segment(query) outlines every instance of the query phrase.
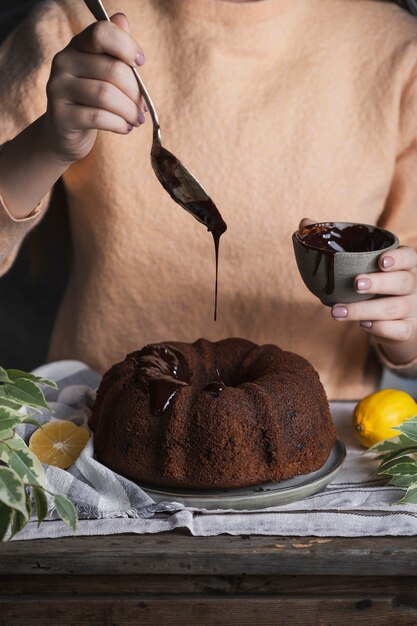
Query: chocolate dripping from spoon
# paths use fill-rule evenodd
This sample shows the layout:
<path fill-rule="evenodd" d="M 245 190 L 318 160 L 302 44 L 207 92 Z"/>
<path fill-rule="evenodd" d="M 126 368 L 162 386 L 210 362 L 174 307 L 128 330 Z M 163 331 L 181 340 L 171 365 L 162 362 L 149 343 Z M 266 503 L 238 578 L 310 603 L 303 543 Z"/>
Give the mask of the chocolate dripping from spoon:
<path fill-rule="evenodd" d="M 214 318 L 216 322 L 217 316 L 219 248 L 220 238 L 227 229 L 227 226 L 215 204 L 181 162 L 174 155 L 159 144 L 155 144 L 151 154 L 151 160 L 153 168 L 161 184 L 172 198 L 176 202 L 192 215 L 196 220 L 205 225 L 212 235 L 215 249 L 215 292 Z"/>
<path fill-rule="evenodd" d="M 182 164 L 178 159 L 161 145 L 161 131 L 158 117 L 155 107 L 136 67 L 131 67 L 132 71 L 138 84 L 141 93 L 148 108 L 153 123 L 153 139 L 151 153 L 151 163 L 158 180 L 174 200 L 193 215 L 196 219 L 206 225 L 208 229 L 213 235 L 216 257 L 215 311 L 213 316 L 216 321 L 217 313 L 218 258 L 220 237 L 226 231 L 227 227 L 215 205 L 195 178 Z M 83 0 L 97 21 L 111 21 L 101 0 Z"/>

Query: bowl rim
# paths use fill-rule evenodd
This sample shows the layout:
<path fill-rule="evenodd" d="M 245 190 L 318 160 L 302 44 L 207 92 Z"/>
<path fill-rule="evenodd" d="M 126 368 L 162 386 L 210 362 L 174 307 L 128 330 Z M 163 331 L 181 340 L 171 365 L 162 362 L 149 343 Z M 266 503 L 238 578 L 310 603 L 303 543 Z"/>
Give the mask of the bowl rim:
<path fill-rule="evenodd" d="M 396 234 L 391 231 L 375 225 L 357 222 L 327 221 L 322 221 L 309 224 L 298 229 L 293 234 L 293 239 L 302 246 L 308 249 L 327 254 L 338 255 L 373 255 L 377 253 L 381 253 L 399 246 L 400 242 Z M 390 246 L 369 251 L 336 251 L 318 247 L 307 243 L 298 238 L 298 234 L 302 229 L 318 225 L 334 225 L 357 226 L 364 226 L 369 229 L 378 230 L 390 236 L 393 240 Z"/>

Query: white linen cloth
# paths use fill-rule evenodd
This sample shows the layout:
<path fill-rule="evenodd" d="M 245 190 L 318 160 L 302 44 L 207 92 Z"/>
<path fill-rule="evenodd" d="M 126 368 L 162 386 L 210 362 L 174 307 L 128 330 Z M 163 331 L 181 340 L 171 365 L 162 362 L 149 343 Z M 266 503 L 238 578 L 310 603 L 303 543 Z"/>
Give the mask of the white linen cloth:
<path fill-rule="evenodd" d="M 417 535 L 417 505 L 394 505 L 404 492 L 400 488 L 385 485 L 384 480 L 374 474 L 378 463 L 363 452 L 354 439 L 351 418 L 354 402 L 332 402 L 331 407 L 339 438 L 343 440 L 347 449 L 347 457 L 341 470 L 333 482 L 323 491 L 296 503 L 249 512 L 193 509 L 174 502 L 156 503 L 137 485 L 107 468 L 94 459 L 91 439 L 73 466 L 66 471 L 45 465 L 48 489 L 52 492 L 67 495 L 75 505 L 80 519 L 75 535 L 106 535 L 124 533 L 155 533 L 186 527 L 194 536 L 211 536 L 225 533 L 235 535 L 344 536 Z M 45 411 L 36 416 L 43 422 L 53 419 L 70 419 L 78 424 L 86 424 L 101 377 L 82 363 L 75 361 L 61 361 L 37 368 L 34 373 L 56 381 L 59 390 L 45 389 L 46 398 L 54 411 L 53 417 Z M 38 528 L 34 518 L 13 540 L 22 540 L 71 536 L 75 534 L 61 521 L 57 519 L 51 502 L 48 519 Z M 19 433 L 27 441 L 35 427 L 30 425 L 19 426 Z"/>

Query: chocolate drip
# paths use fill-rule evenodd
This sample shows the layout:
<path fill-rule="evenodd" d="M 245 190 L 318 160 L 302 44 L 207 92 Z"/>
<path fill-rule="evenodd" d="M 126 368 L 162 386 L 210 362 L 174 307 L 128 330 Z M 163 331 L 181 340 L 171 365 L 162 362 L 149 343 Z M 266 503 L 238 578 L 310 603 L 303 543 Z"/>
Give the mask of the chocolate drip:
<path fill-rule="evenodd" d="M 209 383 L 205 386 L 204 390 L 214 394 L 218 395 L 225 390 L 226 386 L 223 382 L 219 380 L 220 381 L 214 381 Z"/>
<path fill-rule="evenodd" d="M 171 346 L 163 344 L 154 344 L 146 346 L 139 352 L 133 354 L 132 358 L 137 366 L 137 371 L 135 377 L 135 381 L 143 391 L 149 395 L 151 412 L 155 415 L 162 415 L 166 410 L 180 388 L 190 384 L 190 378 L 188 366 L 182 353 Z"/>
<path fill-rule="evenodd" d="M 221 380 L 219 371 L 217 367 L 216 368 L 216 373 L 217 379 L 214 381 L 208 383 L 204 388 L 204 390 L 214 394 L 215 395 L 219 395 L 224 391 L 226 387 L 225 383 Z"/>
<path fill-rule="evenodd" d="M 218 272 L 219 247 L 220 237 L 226 231 L 227 226 L 215 204 L 199 185 L 195 183 L 190 173 L 174 155 L 159 145 L 151 154 L 152 165 L 162 185 L 172 198 L 186 210 L 198 221 L 206 226 L 208 231 L 212 233 L 215 250 L 215 295 L 214 320 L 217 319 Z"/>
<path fill-rule="evenodd" d="M 351 224 L 344 226 L 337 226 L 333 223 L 320 223 L 307 226 L 300 230 L 297 236 L 306 246 L 318 252 L 313 274 L 316 275 L 323 256 L 325 257 L 327 282 L 325 292 L 329 295 L 333 293 L 335 287 L 334 272 L 335 255 L 339 252 L 366 252 L 382 250 L 391 246 L 394 242 L 392 235 L 385 230 L 361 224 Z"/>
<path fill-rule="evenodd" d="M 335 287 L 334 270 L 334 265 L 335 253 L 326 251 L 328 252 L 318 252 L 315 267 L 313 273 L 315 277 L 318 271 L 322 258 L 325 257 L 326 269 L 326 276 L 327 280 L 326 285 L 326 293 L 330 296 L 333 292 Z"/>
<path fill-rule="evenodd" d="M 181 205 L 199 221 L 207 226 L 208 231 L 212 233 L 215 251 L 215 294 L 214 317 L 215 322 L 217 319 L 218 283 L 219 248 L 221 235 L 226 231 L 227 227 L 218 210 L 212 200 L 209 197 L 207 200 L 193 201 Z"/>

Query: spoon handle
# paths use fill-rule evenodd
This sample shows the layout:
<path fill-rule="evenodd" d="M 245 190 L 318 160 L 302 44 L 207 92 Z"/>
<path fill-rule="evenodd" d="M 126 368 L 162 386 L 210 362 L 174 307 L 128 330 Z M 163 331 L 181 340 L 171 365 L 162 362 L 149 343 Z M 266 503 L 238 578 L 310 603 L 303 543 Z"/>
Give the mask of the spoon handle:
<path fill-rule="evenodd" d="M 153 125 L 154 138 L 161 142 L 160 124 L 156 110 L 151 98 L 137 70 L 135 67 L 131 67 L 133 73 L 135 77 L 144 100 L 150 113 Z M 83 0 L 97 21 L 111 21 L 101 0 Z"/>

